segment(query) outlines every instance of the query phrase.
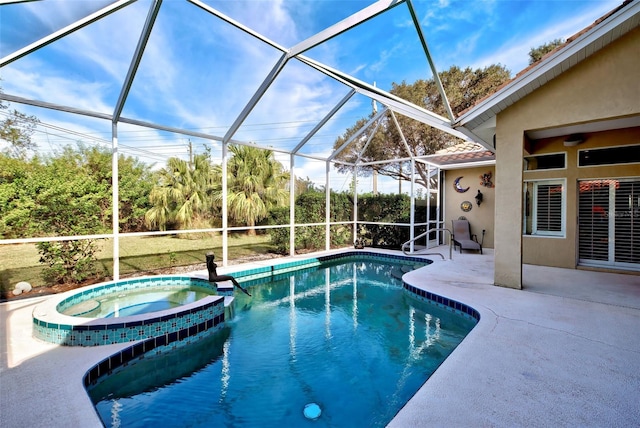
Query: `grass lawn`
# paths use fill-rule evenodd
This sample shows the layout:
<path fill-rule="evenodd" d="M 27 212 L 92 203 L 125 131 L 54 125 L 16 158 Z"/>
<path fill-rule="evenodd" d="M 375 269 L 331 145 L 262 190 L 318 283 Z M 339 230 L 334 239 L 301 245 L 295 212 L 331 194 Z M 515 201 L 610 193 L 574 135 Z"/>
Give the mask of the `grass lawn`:
<path fill-rule="evenodd" d="M 187 238 L 174 236 L 132 237 L 120 237 L 120 274 L 125 276 L 131 274 L 149 272 L 159 269 L 200 264 L 205 264 L 205 252 L 213 251 L 217 258 L 222 258 L 222 239 L 220 235 L 200 235 Z M 14 245 L 0 245 L 0 288 L 3 292 L 10 292 L 18 281 L 26 281 L 35 287 L 45 285 L 41 274 L 43 266 L 39 262 L 39 256 L 35 244 L 18 244 Z M 228 241 L 229 261 L 268 253 L 273 250 L 269 235 L 249 236 L 245 234 L 232 234 Z M 99 242 L 98 262 L 104 277 L 111 277 L 113 270 L 113 246 L 111 240 L 103 240 Z"/>

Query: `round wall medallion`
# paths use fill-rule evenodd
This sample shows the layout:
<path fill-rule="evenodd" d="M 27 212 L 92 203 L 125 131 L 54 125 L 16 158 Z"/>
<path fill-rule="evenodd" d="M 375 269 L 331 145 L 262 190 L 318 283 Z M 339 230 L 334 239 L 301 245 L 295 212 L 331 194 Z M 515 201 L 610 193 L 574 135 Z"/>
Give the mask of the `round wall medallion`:
<path fill-rule="evenodd" d="M 469 201 L 465 201 L 461 203 L 460 207 L 463 212 L 467 212 L 471 211 L 472 207 L 472 203 Z"/>

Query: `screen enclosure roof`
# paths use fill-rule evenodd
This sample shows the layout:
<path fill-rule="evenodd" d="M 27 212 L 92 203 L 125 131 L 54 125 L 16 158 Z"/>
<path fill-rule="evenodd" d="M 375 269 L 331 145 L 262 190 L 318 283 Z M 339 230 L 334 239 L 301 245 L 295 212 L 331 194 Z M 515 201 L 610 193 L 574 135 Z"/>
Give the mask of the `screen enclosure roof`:
<path fill-rule="evenodd" d="M 3 77 L 3 100 L 76 115 L 78 121 L 90 120 L 89 128 L 99 121 L 111 131 L 116 123 L 118 133 L 138 127 L 203 139 L 212 144 L 253 144 L 265 149 L 332 162 L 339 152 L 362 137 L 360 132 L 337 148 L 334 141 L 361 118 L 370 119 L 361 130 L 378 125 L 379 118 L 396 127 L 398 114 L 434 127 L 468 142 L 473 139 L 453 126 L 454 120 L 414 4 L 409 0 L 381 0 L 364 7 L 357 2 L 292 2 L 289 7 L 330 7 L 332 21 L 292 25 L 278 15 L 271 2 L 223 2 L 195 0 L 131 0 L 82 2 L 55 0 L 12 2 L 1 6 L 6 17 L 11 11 L 17 18 L 11 20 L 15 32 L 25 29 L 13 44 L 2 44 L 0 64 Z M 436 114 L 382 89 L 398 82 L 412 82 L 418 79 L 435 79 L 445 105 L 446 117 Z M 421 76 L 404 72 L 392 64 L 408 57 L 423 65 Z M 20 22 L 22 7 L 52 17 L 51 22 Z M 13 86 L 12 81 L 26 81 L 33 74 L 31 85 Z M 254 19 L 256 14 L 263 14 L 263 21 Z M 243 22 L 254 22 L 254 29 Z M 105 142 L 112 137 L 105 133 Z"/>

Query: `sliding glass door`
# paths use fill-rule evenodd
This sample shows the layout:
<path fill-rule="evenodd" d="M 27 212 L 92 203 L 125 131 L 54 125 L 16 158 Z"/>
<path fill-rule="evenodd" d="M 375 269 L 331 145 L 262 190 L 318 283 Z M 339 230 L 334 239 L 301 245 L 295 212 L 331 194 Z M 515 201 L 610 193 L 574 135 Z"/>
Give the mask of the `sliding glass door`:
<path fill-rule="evenodd" d="M 583 265 L 600 266 L 636 270 L 640 270 L 640 179 L 618 179 L 584 180 L 579 182 L 578 213 L 578 229 L 579 263 Z"/>

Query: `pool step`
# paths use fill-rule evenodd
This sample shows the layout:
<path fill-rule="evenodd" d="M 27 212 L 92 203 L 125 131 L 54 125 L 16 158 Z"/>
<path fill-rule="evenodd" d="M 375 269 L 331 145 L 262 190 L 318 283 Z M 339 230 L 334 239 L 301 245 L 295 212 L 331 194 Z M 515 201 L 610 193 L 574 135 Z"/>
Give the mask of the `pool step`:
<path fill-rule="evenodd" d="M 88 313 L 98 309 L 101 305 L 99 301 L 93 299 L 89 299 L 79 303 L 69 308 L 62 312 L 64 315 L 75 316 L 81 316 Z"/>
<path fill-rule="evenodd" d="M 228 320 L 233 318 L 235 314 L 235 309 L 233 304 L 234 300 L 234 284 L 229 280 L 226 281 L 216 282 L 216 287 L 218 295 L 224 296 L 225 319 Z"/>
<path fill-rule="evenodd" d="M 398 279 L 402 279 L 402 277 L 404 274 L 409 272 L 419 267 L 417 266 L 402 265 L 400 266 L 396 266 L 392 268 L 391 273 L 392 276 Z"/>
<path fill-rule="evenodd" d="M 228 280 L 226 281 L 215 282 L 218 295 L 227 296 L 233 296 L 234 292 L 234 286 L 232 282 L 233 281 Z"/>

